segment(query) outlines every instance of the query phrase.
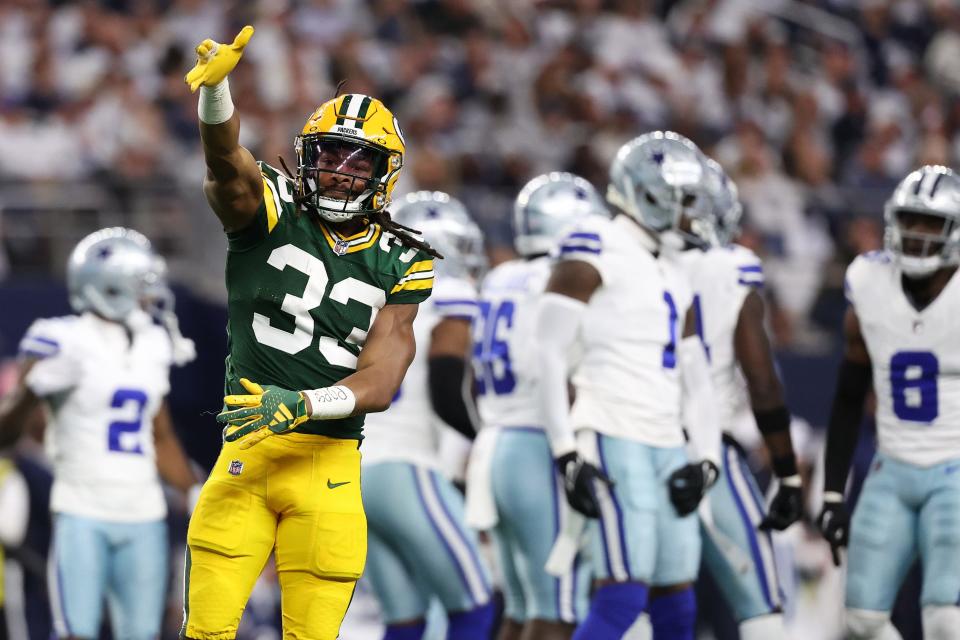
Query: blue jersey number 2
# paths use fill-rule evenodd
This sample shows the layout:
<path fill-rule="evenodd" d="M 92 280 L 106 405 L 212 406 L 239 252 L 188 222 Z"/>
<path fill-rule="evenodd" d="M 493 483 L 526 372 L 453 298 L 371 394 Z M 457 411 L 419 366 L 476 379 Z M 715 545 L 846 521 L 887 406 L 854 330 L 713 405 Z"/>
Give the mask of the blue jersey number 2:
<path fill-rule="evenodd" d="M 939 363 L 934 353 L 917 351 L 903 351 L 893 354 L 890 363 L 890 379 L 894 414 L 900 419 L 906 421 L 930 423 L 938 417 L 938 385 Z"/>
<path fill-rule="evenodd" d="M 497 395 L 511 393 L 517 384 L 512 368 L 507 339 L 507 334 L 513 325 L 515 307 L 514 302 L 507 300 L 493 306 L 487 301 L 480 301 L 480 324 L 478 333 L 479 337 L 474 348 L 475 360 L 479 367 L 476 383 L 478 394 L 484 394 L 491 391 Z"/>
<path fill-rule="evenodd" d="M 134 389 L 118 389 L 111 399 L 111 407 L 117 409 L 126 408 L 129 402 L 135 404 L 135 416 L 133 420 L 120 420 L 110 423 L 108 427 L 108 450 L 117 452 L 137 454 L 142 454 L 143 452 L 138 438 L 132 445 L 128 444 L 129 440 L 122 442 L 124 434 L 139 434 L 143 424 L 143 414 L 148 400 L 147 396 L 143 391 Z"/>

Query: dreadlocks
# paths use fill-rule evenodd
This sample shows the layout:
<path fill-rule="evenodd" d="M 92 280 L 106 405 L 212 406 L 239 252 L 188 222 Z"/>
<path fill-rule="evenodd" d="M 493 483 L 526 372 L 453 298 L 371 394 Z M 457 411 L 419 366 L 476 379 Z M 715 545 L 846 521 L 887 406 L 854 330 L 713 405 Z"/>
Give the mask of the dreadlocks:
<path fill-rule="evenodd" d="M 371 213 L 367 217 L 368 221 L 378 224 L 383 229 L 395 235 L 402 245 L 421 250 L 438 259 L 443 259 L 442 255 L 434 249 L 426 242 L 413 236 L 420 235 L 420 231 L 404 225 L 393 220 L 385 208 Z M 292 182 L 296 182 L 296 178 L 289 169 L 283 157 L 277 156 L 283 170 Z M 294 201 L 300 210 L 306 198 L 294 194 Z"/>
<path fill-rule="evenodd" d="M 415 248 L 421 250 L 435 258 L 443 259 L 443 256 L 426 242 L 415 237 L 414 234 L 421 235 L 420 231 L 404 225 L 393 220 L 388 212 L 384 208 L 372 213 L 368 217 L 370 221 L 379 225 L 385 230 L 395 235 L 404 246 Z"/>

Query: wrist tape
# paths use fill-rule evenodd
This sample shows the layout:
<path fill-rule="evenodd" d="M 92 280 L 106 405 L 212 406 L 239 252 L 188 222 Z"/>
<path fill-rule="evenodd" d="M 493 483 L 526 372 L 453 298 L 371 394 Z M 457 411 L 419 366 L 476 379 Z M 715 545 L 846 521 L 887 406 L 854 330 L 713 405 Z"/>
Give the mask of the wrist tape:
<path fill-rule="evenodd" d="M 224 123 L 231 118 L 234 112 L 234 105 L 231 97 L 228 78 L 224 78 L 220 83 L 211 87 L 201 85 L 198 106 L 198 118 L 204 123 L 212 125 Z"/>
<path fill-rule="evenodd" d="M 307 390 L 300 392 L 309 400 L 311 407 L 311 419 L 316 420 L 336 419 L 348 417 L 353 413 L 356 403 L 355 395 L 347 386 L 337 385 L 311 390 Z"/>

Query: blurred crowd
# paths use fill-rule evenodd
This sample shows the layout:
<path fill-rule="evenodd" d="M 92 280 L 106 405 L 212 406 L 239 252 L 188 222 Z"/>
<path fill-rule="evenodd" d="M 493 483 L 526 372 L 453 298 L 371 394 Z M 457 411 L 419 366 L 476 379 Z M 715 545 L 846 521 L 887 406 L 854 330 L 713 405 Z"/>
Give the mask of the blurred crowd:
<path fill-rule="evenodd" d="M 196 123 L 196 100 L 181 80 L 194 61 L 193 47 L 205 36 L 228 41 L 244 23 L 257 29 L 243 62 L 231 77 L 232 92 L 243 120 L 242 139 L 257 157 L 276 164 L 278 154 L 293 159 L 292 140 L 308 114 L 346 80 L 345 91 L 378 95 L 399 115 L 410 148 L 400 190 L 423 188 L 447 190 L 463 199 L 484 227 L 494 261 L 509 255 L 511 202 L 523 182 L 539 172 L 567 168 L 604 187 L 608 162 L 622 142 L 648 129 L 671 128 L 687 135 L 719 159 L 740 185 L 748 220 L 743 240 L 765 258 L 775 306 L 774 329 L 780 345 L 817 348 L 830 304 L 842 283 L 842 268 L 855 253 L 881 246 L 883 203 L 897 181 L 918 163 L 952 163 L 960 149 L 960 8 L 954 0 L 318 0 L 89 0 L 77 2 L 6 0 L 0 7 L 0 210 L 4 184 L 92 183 L 117 192 L 162 184 L 196 195 L 203 169 Z M 16 270 L 17 246 L 29 231 L 5 242 Z"/>

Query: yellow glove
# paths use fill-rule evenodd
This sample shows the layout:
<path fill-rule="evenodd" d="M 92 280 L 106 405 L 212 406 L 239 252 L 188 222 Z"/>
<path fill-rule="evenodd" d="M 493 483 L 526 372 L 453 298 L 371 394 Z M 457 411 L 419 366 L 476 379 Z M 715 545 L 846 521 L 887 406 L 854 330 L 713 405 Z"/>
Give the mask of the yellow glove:
<path fill-rule="evenodd" d="M 224 398 L 225 409 L 216 417 L 218 422 L 226 423 L 223 434 L 224 441 L 229 442 L 240 440 L 240 448 L 245 449 L 251 447 L 271 435 L 284 433 L 292 431 L 309 419 L 301 393 L 270 385 L 262 386 L 242 377 L 239 382 L 250 395 L 229 395 Z"/>
<path fill-rule="evenodd" d="M 185 75 L 185 81 L 190 87 L 191 92 L 195 92 L 201 86 L 214 86 L 218 84 L 232 71 L 239 61 L 247 44 L 254 32 L 254 28 L 248 25 L 243 28 L 230 45 L 221 44 L 209 39 L 202 41 L 196 48 L 198 59 L 197 64 Z"/>

